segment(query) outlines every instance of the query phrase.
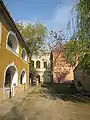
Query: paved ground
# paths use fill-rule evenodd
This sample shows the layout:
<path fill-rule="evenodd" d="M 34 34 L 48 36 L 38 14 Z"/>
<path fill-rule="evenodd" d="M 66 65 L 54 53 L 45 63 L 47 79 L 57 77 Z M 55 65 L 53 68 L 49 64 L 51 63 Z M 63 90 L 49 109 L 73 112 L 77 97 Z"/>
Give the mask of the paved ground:
<path fill-rule="evenodd" d="M 46 88 L 34 87 L 36 88 L 33 88 L 32 92 L 28 92 L 28 96 L 21 102 L 17 105 L 15 105 L 7 115 L 6 114 L 2 120 L 90 120 L 90 103 L 88 102 L 85 103 L 86 99 L 85 101 L 83 100 L 80 102 L 79 100 L 75 100 L 73 97 L 69 97 L 64 95 L 60 95 L 59 97 L 48 92 Z"/>

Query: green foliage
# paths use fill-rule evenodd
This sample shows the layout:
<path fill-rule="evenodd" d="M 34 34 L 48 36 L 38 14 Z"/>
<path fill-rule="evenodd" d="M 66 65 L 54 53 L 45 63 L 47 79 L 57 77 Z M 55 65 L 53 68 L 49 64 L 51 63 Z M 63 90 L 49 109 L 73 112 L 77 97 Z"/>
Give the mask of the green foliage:
<path fill-rule="evenodd" d="M 79 3 L 76 4 L 77 19 L 77 25 L 76 26 L 78 30 L 79 34 L 77 34 L 81 36 L 79 37 L 82 39 L 90 39 L 90 36 L 88 35 L 89 33 L 90 28 L 89 30 L 90 26 L 90 0 L 80 0 Z"/>
<path fill-rule="evenodd" d="M 34 67 L 33 66 L 33 61 L 31 61 L 29 65 L 29 72 L 30 78 L 34 79 L 37 75 L 37 73 Z"/>
<path fill-rule="evenodd" d="M 47 43 L 50 50 L 50 51 L 55 49 L 59 49 L 64 41 L 65 41 L 66 38 L 63 32 L 64 31 L 58 30 L 60 31 L 51 31 L 50 34 L 50 40 L 49 38 Z"/>
<path fill-rule="evenodd" d="M 80 67 L 84 69 L 82 70 L 90 70 L 90 54 L 86 54 L 85 56 L 80 63 Z"/>
<path fill-rule="evenodd" d="M 29 24 L 31 23 L 25 24 L 21 23 L 17 23 L 17 26 L 23 37 L 31 53 L 31 55 L 36 54 L 40 51 L 42 50 L 44 43 L 45 38 L 47 34 L 47 30 L 45 26 L 41 24 Z"/>
<path fill-rule="evenodd" d="M 86 54 L 90 53 L 90 49 L 88 47 L 89 41 L 74 40 L 73 40 L 68 41 L 66 44 L 65 42 L 64 49 L 64 54 L 67 61 L 73 66 L 75 65 L 77 61 L 81 62 L 83 58 L 84 58 Z"/>
<path fill-rule="evenodd" d="M 89 56 L 90 52 L 90 0 L 78 0 L 80 1 L 76 3 L 73 8 L 72 14 L 77 14 L 76 15 L 75 28 L 73 29 L 77 29 L 76 30 L 72 36 L 70 41 L 67 42 L 64 47 L 65 47 L 64 52 L 65 50 L 65 57 L 68 62 L 72 64 L 70 65 L 74 66 L 76 63 L 78 61 L 83 69 L 88 69 L 88 68 L 90 65 L 90 54 Z M 68 27 L 69 31 L 70 29 L 72 30 L 70 22 L 69 21 Z M 75 15 L 71 15 L 73 16 Z"/>

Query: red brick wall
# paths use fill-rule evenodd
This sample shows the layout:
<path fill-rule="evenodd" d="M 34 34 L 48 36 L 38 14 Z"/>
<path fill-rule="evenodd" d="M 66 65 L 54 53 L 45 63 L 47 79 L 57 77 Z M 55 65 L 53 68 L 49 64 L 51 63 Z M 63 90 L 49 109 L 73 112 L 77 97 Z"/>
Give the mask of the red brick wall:
<path fill-rule="evenodd" d="M 71 68 L 70 66 L 66 61 L 64 57 L 64 53 L 57 50 L 55 52 L 55 50 L 51 52 L 52 57 L 51 60 L 52 74 L 53 78 L 53 82 L 58 83 L 64 82 L 65 81 L 69 81 L 74 79 L 73 70 L 72 66 Z"/>

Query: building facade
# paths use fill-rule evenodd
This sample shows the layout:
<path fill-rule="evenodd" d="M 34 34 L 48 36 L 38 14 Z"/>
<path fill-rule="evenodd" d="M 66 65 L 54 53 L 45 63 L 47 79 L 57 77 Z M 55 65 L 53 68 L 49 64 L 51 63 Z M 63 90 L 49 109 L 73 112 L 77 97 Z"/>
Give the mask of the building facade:
<path fill-rule="evenodd" d="M 29 51 L 24 41 L 15 24 L 13 20 L 10 15 L 10 14 L 2 1 L 0 1 L 0 96 L 8 94 L 6 95 L 8 96 L 11 90 L 11 94 L 12 92 L 12 87 L 14 90 L 18 90 L 21 86 L 22 88 L 24 83 L 24 85 L 28 84 L 29 78 Z"/>
<path fill-rule="evenodd" d="M 50 77 L 51 73 L 51 69 L 50 58 L 50 53 L 44 53 L 46 54 L 33 55 L 32 58 L 33 66 L 35 69 L 37 73 L 37 77 L 39 81 L 39 82 L 43 83 L 47 83 L 51 81 L 50 80 L 51 76 Z"/>
<path fill-rule="evenodd" d="M 71 68 L 70 66 L 66 61 L 64 57 L 64 52 L 57 49 L 56 49 L 52 51 L 51 54 L 51 69 L 52 73 L 51 71 L 52 78 L 52 82 L 54 83 L 58 83 L 69 82 L 73 80 L 74 80 L 73 70 L 72 66 Z"/>

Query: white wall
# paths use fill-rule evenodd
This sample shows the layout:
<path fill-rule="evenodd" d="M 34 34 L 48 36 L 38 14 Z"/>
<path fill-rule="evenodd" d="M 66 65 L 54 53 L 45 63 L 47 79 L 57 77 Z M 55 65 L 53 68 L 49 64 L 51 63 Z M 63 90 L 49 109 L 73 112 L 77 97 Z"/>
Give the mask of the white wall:
<path fill-rule="evenodd" d="M 18 85 L 18 74 L 16 70 L 12 80 L 12 85 L 15 84 L 16 84 L 17 87 Z"/>
<path fill-rule="evenodd" d="M 42 82 L 45 82 L 46 81 L 46 82 L 50 82 L 50 76 L 48 74 L 45 73 L 50 73 L 51 70 L 51 68 L 50 68 L 50 54 L 48 53 L 43 55 L 41 54 L 37 56 L 35 55 L 32 56 L 32 60 L 34 61 L 34 68 L 36 68 L 37 74 L 40 75 L 40 79 Z M 36 68 L 36 62 L 38 60 L 40 61 L 40 68 Z M 47 62 L 47 69 L 46 68 L 44 68 L 44 66 L 43 66 L 43 62 Z M 46 71 L 48 71 L 46 72 Z M 44 80 L 45 80 L 45 81 Z"/>
<path fill-rule="evenodd" d="M 23 75 L 22 82 L 22 84 L 25 84 L 26 82 L 26 71 Z"/>

